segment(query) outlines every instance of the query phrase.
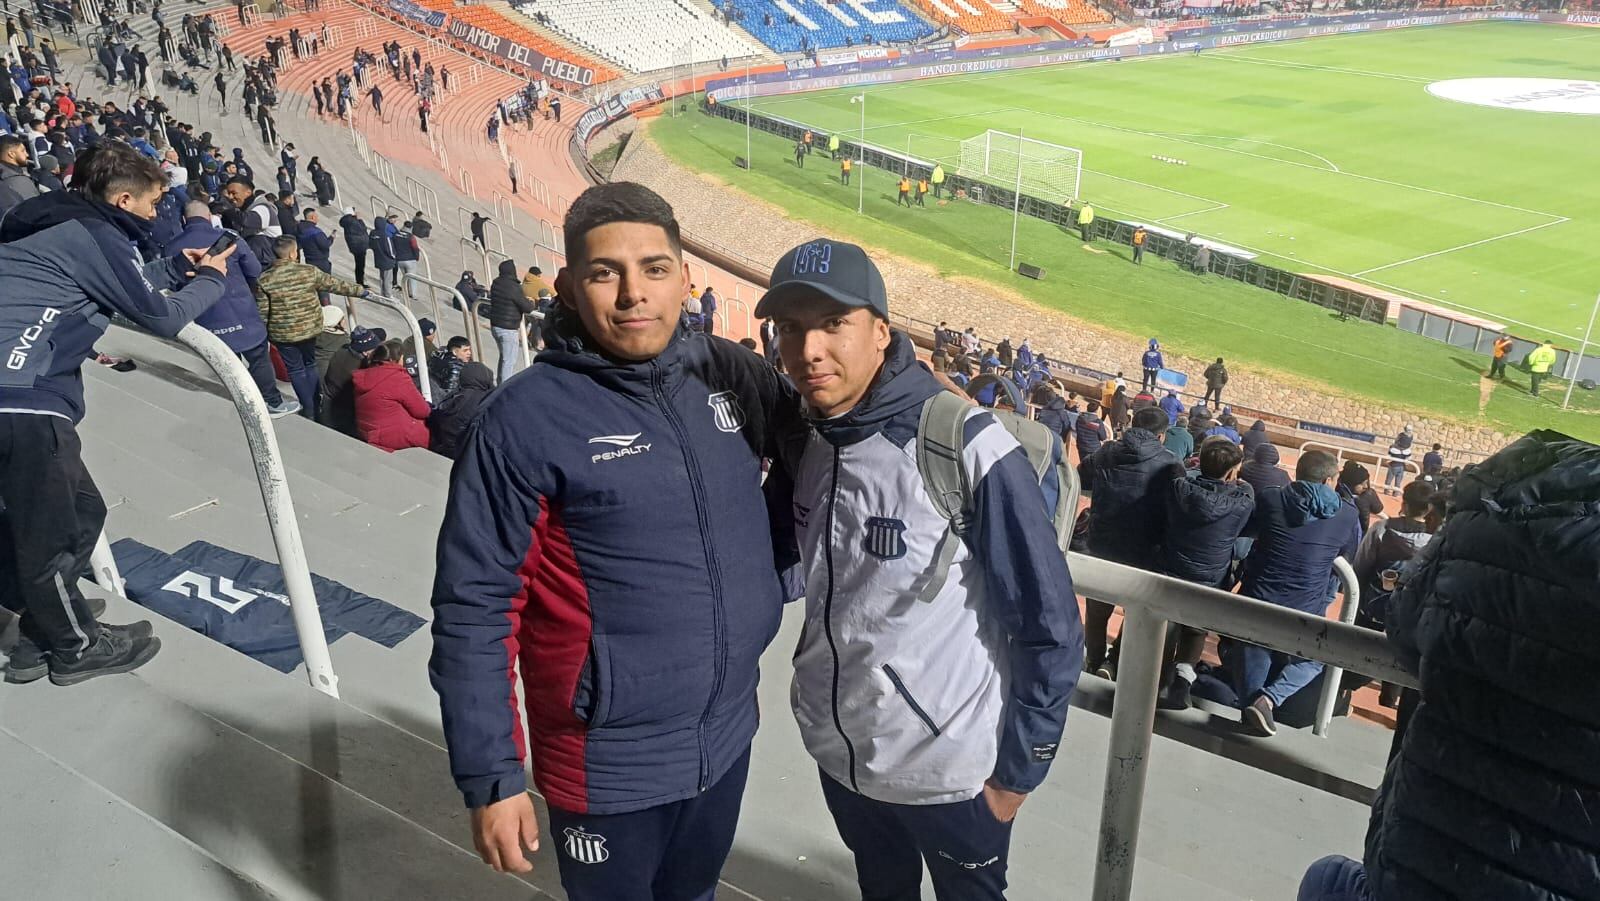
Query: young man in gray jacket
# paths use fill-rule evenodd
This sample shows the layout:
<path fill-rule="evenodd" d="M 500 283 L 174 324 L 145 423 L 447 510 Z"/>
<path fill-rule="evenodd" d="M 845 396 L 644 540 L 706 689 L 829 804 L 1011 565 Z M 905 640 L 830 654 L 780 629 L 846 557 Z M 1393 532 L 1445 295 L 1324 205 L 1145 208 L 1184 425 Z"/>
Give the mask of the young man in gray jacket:
<path fill-rule="evenodd" d="M 779 261 L 756 315 L 775 318 L 785 370 L 807 403 L 811 428 L 802 453 L 786 467 L 795 480 L 794 510 L 806 584 L 806 624 L 796 656 L 791 702 L 808 750 L 819 764 L 824 795 L 843 840 L 856 856 L 859 885 L 866 901 L 917 900 L 925 861 L 940 899 L 991 901 L 1003 899 L 1011 824 L 1027 795 L 1043 781 L 1061 738 L 1067 706 L 1081 666 L 1083 636 L 1071 580 L 1051 522 L 1053 479 L 1042 489 L 1023 449 L 990 413 L 973 407 L 966 420 L 961 460 L 973 492 L 969 522 L 959 537 L 929 500 L 917 461 L 916 433 L 925 401 L 945 389 L 919 362 L 907 336 L 890 331 L 883 278 L 860 247 L 819 238 L 792 250 Z M 959 541 L 941 586 L 936 564 L 944 541 Z"/>

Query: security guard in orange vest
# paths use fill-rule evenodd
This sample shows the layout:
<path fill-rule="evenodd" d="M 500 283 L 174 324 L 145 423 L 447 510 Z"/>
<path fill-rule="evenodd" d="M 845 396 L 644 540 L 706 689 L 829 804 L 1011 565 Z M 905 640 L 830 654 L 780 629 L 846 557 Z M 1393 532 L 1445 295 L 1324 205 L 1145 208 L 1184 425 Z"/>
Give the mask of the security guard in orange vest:
<path fill-rule="evenodd" d="M 1143 225 L 1137 225 L 1132 235 L 1133 257 L 1133 262 L 1138 265 L 1142 265 L 1142 259 L 1144 252 L 1147 239 L 1147 231 Z"/>
<path fill-rule="evenodd" d="M 908 175 L 902 175 L 898 187 L 897 207 L 903 202 L 908 209 L 912 205 L 910 193 L 912 185 Z"/>
<path fill-rule="evenodd" d="M 916 203 L 918 207 L 925 207 L 925 200 L 930 188 L 929 182 L 926 176 L 921 176 L 917 183 L 917 188 Z"/>
<path fill-rule="evenodd" d="M 841 162 L 841 172 L 840 176 L 842 185 L 847 186 L 851 183 L 852 165 L 852 160 L 848 157 L 844 157 Z"/>

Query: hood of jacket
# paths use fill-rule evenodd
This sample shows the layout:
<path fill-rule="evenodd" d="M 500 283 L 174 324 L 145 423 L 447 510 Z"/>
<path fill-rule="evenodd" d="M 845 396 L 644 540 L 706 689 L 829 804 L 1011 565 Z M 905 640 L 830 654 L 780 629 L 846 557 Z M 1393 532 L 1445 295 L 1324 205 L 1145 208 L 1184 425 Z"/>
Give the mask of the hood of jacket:
<path fill-rule="evenodd" d="M 515 263 L 509 259 L 500 261 L 498 268 L 498 274 L 496 278 L 507 278 L 516 279 L 520 287 L 521 279 L 517 278 L 517 267 Z"/>
<path fill-rule="evenodd" d="M 473 360 L 462 367 L 457 387 L 461 390 L 479 390 L 487 392 L 495 387 L 495 374 L 484 364 Z"/>
<path fill-rule="evenodd" d="M 1266 430 L 1265 421 L 1257 419 L 1251 426 L 1248 431 L 1254 433 L 1265 434 Z"/>
<path fill-rule="evenodd" d="M 1115 440 L 1102 447 L 1101 453 L 1109 455 L 1106 459 L 1106 468 L 1121 468 L 1142 465 L 1159 456 L 1172 457 L 1163 442 L 1155 433 L 1143 428 L 1128 428 Z"/>
<path fill-rule="evenodd" d="M 906 334 L 892 330 L 884 361 L 866 395 L 850 411 L 832 418 L 810 420 L 820 435 L 833 446 L 845 446 L 857 443 L 879 432 L 893 419 L 915 409 L 919 410 L 925 401 L 945 389 L 917 360 L 914 346 Z"/>
<path fill-rule="evenodd" d="M 1285 518 L 1289 526 L 1297 527 L 1316 519 L 1328 519 L 1337 514 L 1343 502 L 1333 488 L 1326 484 L 1295 480 L 1281 493 Z"/>
<path fill-rule="evenodd" d="M 72 191 L 53 191 L 30 199 L 11 209 L 0 224 L 0 243 L 13 242 L 67 221 L 94 220 L 106 222 L 119 230 L 129 241 L 141 244 L 148 241 L 152 233 L 153 223 L 113 206 Z"/>
<path fill-rule="evenodd" d="M 1242 511 L 1254 510 L 1254 492 L 1248 484 L 1238 481 L 1228 482 L 1202 477 L 1173 480 L 1172 506 L 1190 526 L 1208 525 L 1230 515 L 1237 515 Z"/>
<path fill-rule="evenodd" d="M 1277 447 L 1271 444 L 1264 444 L 1255 448 L 1249 462 L 1270 466 L 1277 466 L 1282 458 Z"/>

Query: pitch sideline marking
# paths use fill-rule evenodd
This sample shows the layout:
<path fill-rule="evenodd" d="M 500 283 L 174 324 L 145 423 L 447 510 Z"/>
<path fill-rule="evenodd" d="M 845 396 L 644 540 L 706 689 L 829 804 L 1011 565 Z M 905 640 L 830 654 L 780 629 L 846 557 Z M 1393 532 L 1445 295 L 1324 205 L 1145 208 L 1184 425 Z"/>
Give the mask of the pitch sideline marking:
<path fill-rule="evenodd" d="M 1463 244 L 1453 247 L 1374 267 L 1353 274 L 1357 277 L 1423 260 L 1517 236 L 1571 221 L 1567 216 L 1548 222 Z"/>
<path fill-rule="evenodd" d="M 1342 170 L 1328 158 L 1307 150 L 1290 145 L 1241 137 L 1232 137 L 1224 135 L 1215 135 L 1191 133 L 1180 133 L 1152 132 L 1152 134 L 1168 137 L 1214 138 L 1219 139 L 1248 141 L 1256 144 L 1281 148 L 1315 158 L 1326 164 L 1331 172 L 1343 174 Z"/>
<path fill-rule="evenodd" d="M 1224 49 L 1201 57 L 1207 59 L 1243 62 L 1282 68 L 1300 69 L 1387 79 L 1415 83 L 1430 84 L 1438 79 L 1332 66 L 1296 62 L 1267 57 L 1250 56 Z"/>

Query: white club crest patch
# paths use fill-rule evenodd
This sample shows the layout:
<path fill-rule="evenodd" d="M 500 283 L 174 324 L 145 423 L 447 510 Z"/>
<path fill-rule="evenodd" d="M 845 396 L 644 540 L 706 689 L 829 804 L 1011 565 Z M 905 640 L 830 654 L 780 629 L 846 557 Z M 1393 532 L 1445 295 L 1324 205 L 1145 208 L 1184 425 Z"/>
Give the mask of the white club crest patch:
<path fill-rule="evenodd" d="M 576 862 L 587 864 L 599 864 L 607 860 L 610 856 L 606 846 L 606 837 L 588 832 L 581 827 L 571 827 L 564 830 L 565 840 L 564 845 L 567 855 Z"/>
<path fill-rule="evenodd" d="M 745 423 L 744 413 L 739 404 L 737 395 L 731 391 L 719 391 L 708 396 L 708 405 L 712 408 L 716 425 L 719 430 L 730 433 L 739 432 Z"/>

